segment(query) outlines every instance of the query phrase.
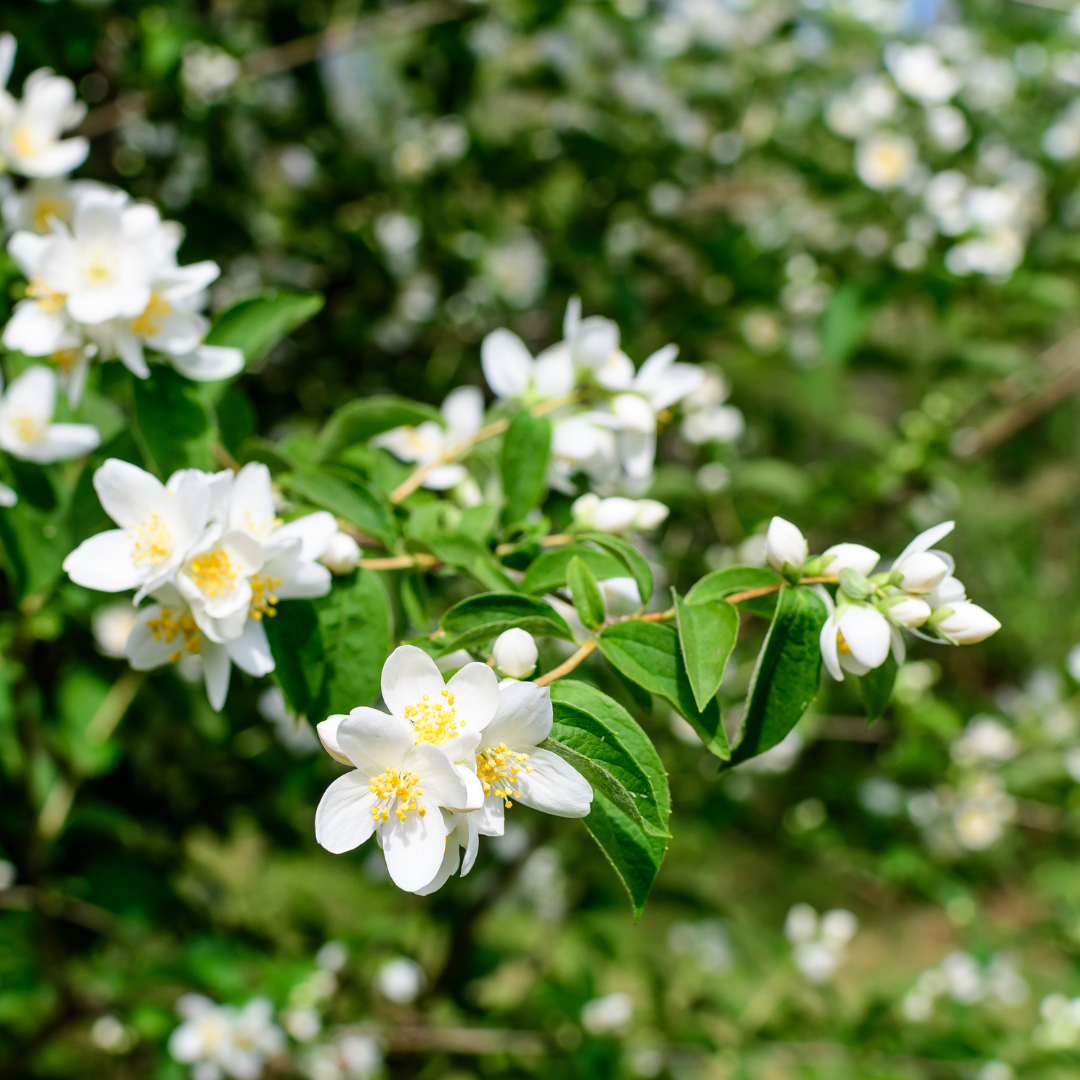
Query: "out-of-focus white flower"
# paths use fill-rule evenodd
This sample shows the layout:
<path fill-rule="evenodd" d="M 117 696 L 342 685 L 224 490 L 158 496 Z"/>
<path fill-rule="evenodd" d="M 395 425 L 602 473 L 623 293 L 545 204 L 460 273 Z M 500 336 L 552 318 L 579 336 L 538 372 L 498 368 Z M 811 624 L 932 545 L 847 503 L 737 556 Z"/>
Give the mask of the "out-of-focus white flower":
<path fill-rule="evenodd" d="M 745 422 L 742 412 L 733 405 L 721 405 L 690 412 L 685 416 L 680 429 L 683 436 L 687 441 L 695 445 L 700 445 L 711 442 L 730 443 L 740 438 L 745 429 Z"/>
<path fill-rule="evenodd" d="M 847 945 L 857 932 L 858 924 L 854 914 L 844 909 L 832 909 L 819 918 L 816 911 L 809 904 L 797 904 L 790 910 L 785 922 L 785 935 L 792 944 L 795 964 L 806 979 L 816 985 L 830 982 L 845 957 Z"/>
<path fill-rule="evenodd" d="M 874 127 L 892 118 L 897 108 L 898 96 L 891 82 L 884 75 L 864 75 L 856 79 L 849 92 L 833 97 L 826 108 L 825 119 L 831 130 L 844 137 L 854 139 L 866 133 Z"/>
<path fill-rule="evenodd" d="M 953 814 L 953 825 L 960 844 L 969 850 L 980 851 L 991 847 L 1002 837 L 1006 825 L 1013 820 L 1015 812 L 1015 800 L 1005 792 L 1002 783 L 996 776 L 983 775 L 967 785 L 962 797 Z"/>
<path fill-rule="evenodd" d="M 92 631 L 97 649 L 105 656 L 118 659 L 124 657 L 126 643 L 134 627 L 138 617 L 137 608 L 130 602 L 120 601 L 95 610 L 92 620 Z"/>
<path fill-rule="evenodd" d="M 414 960 L 402 956 L 386 962 L 380 967 L 376 979 L 376 987 L 382 996 L 397 1004 L 409 1004 L 417 998 L 426 984 L 426 978 L 423 968 Z"/>
<path fill-rule="evenodd" d="M 181 68 L 181 81 L 186 95 L 199 104 L 208 104 L 221 100 L 240 75 L 242 66 L 236 58 L 218 48 L 197 42 L 190 42 L 185 48 Z"/>
<path fill-rule="evenodd" d="M 107 191 L 109 186 L 90 180 L 69 181 L 61 178 L 35 179 L 25 187 L 10 192 L 3 197 L 2 208 L 5 227 L 11 232 L 27 231 L 44 236 L 50 231 L 53 218 L 65 224 L 70 223 L 76 204 L 87 195 Z"/>
<path fill-rule="evenodd" d="M 541 245 L 531 232 L 521 231 L 506 242 L 491 248 L 484 257 L 483 264 L 485 274 L 505 301 L 512 307 L 519 309 L 529 308 L 539 298 L 547 281 L 548 273 L 548 261 Z"/>
<path fill-rule="evenodd" d="M 961 87 L 961 77 L 943 62 L 941 55 L 932 45 L 924 43 L 908 45 L 893 41 L 885 49 L 885 63 L 896 84 L 902 92 L 928 105 L 940 105 L 951 99 Z"/>
<path fill-rule="evenodd" d="M 617 496 L 603 499 L 591 492 L 577 499 L 572 507 L 572 514 L 575 525 L 613 534 L 620 533 L 632 528 L 648 531 L 657 527 L 668 517 L 669 510 L 665 505 L 655 500 L 648 499 L 636 500 Z"/>
<path fill-rule="evenodd" d="M 707 919 L 700 922 L 676 922 L 670 926 L 667 937 L 668 946 L 674 954 L 690 957 L 702 970 L 712 973 L 721 973 L 730 967 L 733 961 L 733 951 L 727 935 L 722 924 L 714 919 Z"/>
<path fill-rule="evenodd" d="M 481 360 L 485 378 L 490 388 L 499 398 L 530 403 L 563 397 L 572 393 L 575 383 L 575 371 L 571 350 L 562 342 L 547 348 L 534 360 L 521 338 L 507 329 L 499 328 L 488 334 L 481 344 Z"/>
<path fill-rule="evenodd" d="M 590 1035 L 597 1036 L 620 1033 L 628 1029 L 633 1013 L 633 1000 L 629 994 L 624 992 L 616 992 L 591 1000 L 584 1005 L 581 1012 L 581 1024 Z"/>
<path fill-rule="evenodd" d="M 907 135 L 880 131 L 863 137 L 857 144 L 855 166 L 858 177 L 866 186 L 875 190 L 888 190 L 902 185 L 912 173 L 918 161 L 917 151 L 914 143 Z"/>
<path fill-rule="evenodd" d="M 616 421 L 608 414 L 593 410 L 556 422 L 553 431 L 549 480 L 552 486 L 570 494 L 575 490 L 568 478 L 580 471 L 585 472 L 594 486 L 604 488 L 614 486 L 620 475 L 615 431 Z"/>
<path fill-rule="evenodd" d="M 526 679 L 535 671 L 538 658 L 538 651 L 535 640 L 531 634 L 521 628 L 512 628 L 499 635 L 492 648 L 492 658 L 498 671 L 508 677 L 515 679 Z"/>
<path fill-rule="evenodd" d="M 950 751 L 954 761 L 963 766 L 969 766 L 985 762 L 1004 762 L 1010 760 L 1020 752 L 1021 744 L 999 720 L 986 716 L 978 716 L 970 720 L 962 736 L 953 742 Z"/>
<path fill-rule="evenodd" d="M 943 151 L 954 152 L 966 145 L 971 136 L 970 128 L 962 111 L 954 106 L 948 105 L 940 105 L 928 109 L 926 113 L 927 127 L 932 139 Z"/>
<path fill-rule="evenodd" d="M 272 1021 L 273 1010 L 271 1002 L 264 998 L 253 998 L 240 1009 L 230 1006 L 220 1006 L 200 994 L 186 994 L 177 1003 L 177 1011 L 184 1020 L 169 1038 L 169 1053 L 178 1063 L 194 1065 L 193 1076 L 213 1080 L 223 1075 L 234 1080 L 256 1080 L 263 1075 L 265 1061 L 283 1051 L 285 1044 L 283 1033 Z"/>
<path fill-rule="evenodd" d="M 937 966 L 922 972 L 902 1002 L 901 1009 L 905 1017 L 912 1022 L 922 1022 L 930 1018 L 937 999 L 947 997 L 961 1004 L 970 1006 L 988 1000 L 995 1001 L 1008 1007 L 1015 1007 L 1027 1000 L 1030 991 L 1027 982 L 1017 971 L 1013 959 L 1007 954 L 995 954 L 984 969 L 970 953 L 959 950 L 946 955 Z"/>
<path fill-rule="evenodd" d="M 0 447 L 17 458 L 42 464 L 71 459 L 88 453 L 100 444 L 100 435 L 96 427 L 87 424 L 53 423 L 58 382 L 55 372 L 41 365 L 33 365 L 10 384 L 0 401 Z"/>
<path fill-rule="evenodd" d="M 11 34 L 0 35 L 0 172 L 5 170 L 36 178 L 61 176 L 77 168 L 87 157 L 90 142 L 85 138 L 60 139 L 61 133 L 80 124 L 86 112 L 86 105 L 75 100 L 75 84 L 45 68 L 36 70 L 25 80 L 21 102 L 4 89 L 10 77 L 17 45 Z"/>
<path fill-rule="evenodd" d="M 800 530 L 792 523 L 779 517 L 773 517 L 770 522 L 766 536 L 765 554 L 768 563 L 781 573 L 786 564 L 799 570 L 806 561 L 808 554 L 808 544 Z"/>
<path fill-rule="evenodd" d="M 345 575 L 356 569 L 361 557 L 361 550 L 355 539 L 349 534 L 339 530 L 330 539 L 324 552 L 319 561 L 333 573 L 339 575 Z"/>
<path fill-rule="evenodd" d="M 90 1037 L 93 1044 L 108 1053 L 119 1054 L 126 1053 L 134 1045 L 136 1038 L 133 1032 L 129 1031 L 117 1017 L 107 1014 L 96 1018 L 90 1030 Z"/>

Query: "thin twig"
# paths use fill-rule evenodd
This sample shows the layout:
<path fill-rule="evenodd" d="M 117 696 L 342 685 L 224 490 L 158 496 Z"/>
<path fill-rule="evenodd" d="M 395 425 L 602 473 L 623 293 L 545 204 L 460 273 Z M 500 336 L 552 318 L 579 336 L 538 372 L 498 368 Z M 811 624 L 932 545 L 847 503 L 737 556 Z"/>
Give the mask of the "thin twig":
<path fill-rule="evenodd" d="M 143 673 L 130 670 L 122 675 L 110 689 L 91 719 L 85 730 L 85 738 L 93 745 L 101 745 L 109 738 L 133 701 L 145 677 Z"/>
<path fill-rule="evenodd" d="M 535 684 L 539 686 L 546 686 L 568 674 L 579 666 L 597 647 L 597 642 L 594 638 L 586 642 L 567 660 L 556 668 L 535 680 Z"/>
<path fill-rule="evenodd" d="M 217 441 L 212 444 L 211 450 L 213 455 L 219 463 L 225 468 L 238 473 L 242 467 L 237 460 L 227 449 L 224 445 Z"/>
<path fill-rule="evenodd" d="M 372 559 L 360 559 L 358 566 L 368 570 L 396 570 L 413 568 L 430 569 L 438 564 L 438 560 L 432 556 L 424 553 L 414 553 L 416 554 Z"/>

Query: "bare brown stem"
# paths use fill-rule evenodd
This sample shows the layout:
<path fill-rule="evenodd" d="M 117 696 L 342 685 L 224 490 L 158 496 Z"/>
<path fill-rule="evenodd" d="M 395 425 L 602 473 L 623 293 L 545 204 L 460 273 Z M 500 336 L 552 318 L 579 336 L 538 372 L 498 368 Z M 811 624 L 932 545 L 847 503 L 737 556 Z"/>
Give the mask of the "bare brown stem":
<path fill-rule="evenodd" d="M 597 647 L 596 639 L 591 639 L 586 642 L 569 658 L 561 665 L 534 680 L 537 686 L 546 686 L 568 674 L 579 666 Z"/>
<path fill-rule="evenodd" d="M 437 565 L 437 561 L 433 556 L 423 553 L 415 553 L 415 554 L 372 559 L 361 559 L 358 565 L 364 569 L 373 570 L 390 570 L 409 569 L 415 567 L 421 569 L 429 569 Z"/>

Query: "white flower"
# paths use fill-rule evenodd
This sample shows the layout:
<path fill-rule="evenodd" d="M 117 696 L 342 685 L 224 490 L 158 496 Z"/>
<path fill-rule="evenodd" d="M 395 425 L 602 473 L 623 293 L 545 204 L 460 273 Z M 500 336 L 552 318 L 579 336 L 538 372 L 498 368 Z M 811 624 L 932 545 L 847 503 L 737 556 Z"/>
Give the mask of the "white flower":
<path fill-rule="evenodd" d="M 642 499 L 637 501 L 637 511 L 633 524 L 635 528 L 644 531 L 649 531 L 656 528 L 665 521 L 670 512 L 668 507 L 656 500 L 650 499 Z"/>
<path fill-rule="evenodd" d="M 793 956 L 796 966 L 808 981 L 817 984 L 829 982 L 844 959 L 847 945 L 858 930 L 856 917 L 845 909 L 835 909 L 825 913 L 820 919 L 814 909 L 809 904 L 797 904 L 791 908 L 785 922 L 785 935 L 793 946 Z"/>
<path fill-rule="evenodd" d="M 211 514 L 212 485 L 206 475 L 190 469 L 173 474 L 167 486 L 137 466 L 110 458 L 94 473 L 94 486 L 105 511 L 121 528 L 104 532 L 86 540 L 65 559 L 63 567 L 74 582 L 107 593 L 138 589 L 136 601 L 169 580 L 184 562 L 193 548 L 203 540 Z"/>
<path fill-rule="evenodd" d="M 909 45 L 893 41 L 885 49 L 885 64 L 902 92 L 926 104 L 939 105 L 951 99 L 960 88 L 961 80 L 959 75 L 943 63 L 940 53 L 931 45 L 925 43 Z"/>
<path fill-rule="evenodd" d="M 424 988 L 426 981 L 424 970 L 417 962 L 408 958 L 400 957 L 383 963 L 376 976 L 376 986 L 382 996 L 395 1003 L 404 1005 L 413 1002 Z"/>
<path fill-rule="evenodd" d="M 922 625 L 931 617 L 932 609 L 927 602 L 917 597 L 909 596 L 903 596 L 894 603 L 890 603 L 886 610 L 887 617 L 897 625 L 907 628 L 914 628 Z"/>
<path fill-rule="evenodd" d="M 820 634 L 820 647 L 825 666 L 834 679 L 841 682 L 845 671 L 860 676 L 884 663 L 893 642 L 893 632 L 888 621 L 878 610 L 866 604 L 854 603 L 838 608 L 828 616 Z"/>
<path fill-rule="evenodd" d="M 808 544 L 800 530 L 793 524 L 779 517 L 772 517 L 766 536 L 766 547 L 765 551 L 767 562 L 778 571 L 782 571 L 786 564 L 799 570 L 806 561 L 808 554 Z"/>
<path fill-rule="evenodd" d="M 575 383 L 575 373 L 572 352 L 563 342 L 545 350 L 534 360 L 519 336 L 508 330 L 499 327 L 484 338 L 481 348 L 481 360 L 485 379 L 497 397 L 507 400 L 517 400 L 529 403 L 563 397 L 573 392 Z"/>
<path fill-rule="evenodd" d="M 954 522 L 948 521 L 926 530 L 911 541 L 892 565 L 892 573 L 901 575 L 897 585 L 905 592 L 921 594 L 933 592 L 953 570 L 950 561 L 928 550 L 937 542 L 953 530 Z"/>
<path fill-rule="evenodd" d="M 51 223 L 54 218 L 66 224 L 70 222 L 75 206 L 85 196 L 110 190 L 108 186 L 92 180 L 69 181 L 61 178 L 35 179 L 23 188 L 10 192 L 3 198 L 2 209 L 5 226 L 9 232 L 26 231 L 46 236 L 51 230 Z"/>
<path fill-rule="evenodd" d="M 603 532 L 614 533 L 623 532 L 634 525 L 639 510 L 638 501 L 623 497 L 612 497 L 601 499 L 593 493 L 587 493 L 576 500 L 572 507 L 572 515 L 576 524 Z"/>
<path fill-rule="evenodd" d="M 1005 825 L 1011 821 L 1015 812 L 1015 800 L 1004 791 L 1001 781 L 997 777 L 986 775 L 977 778 L 965 791 L 965 796 L 958 805 L 953 815 L 953 824 L 958 839 L 965 848 L 976 851 L 988 848 L 998 841 L 1003 834 Z"/>
<path fill-rule="evenodd" d="M 681 428 L 682 435 L 689 442 L 695 445 L 700 445 L 711 442 L 730 443 L 740 438 L 745 429 L 745 422 L 742 412 L 734 406 L 728 405 L 718 406 L 689 412 L 684 419 Z"/>
<path fill-rule="evenodd" d="M 917 163 L 917 152 L 914 142 L 906 135 L 884 132 L 877 132 L 860 140 L 856 148 L 856 171 L 859 178 L 867 187 L 876 190 L 887 190 L 902 185 L 912 173 Z"/>
<path fill-rule="evenodd" d="M 11 383 L 0 401 L 0 447 L 18 458 L 43 464 L 79 457 L 96 448 L 100 442 L 99 431 L 91 424 L 52 423 L 56 405 L 57 379 L 53 370 L 40 365 L 33 365 Z"/>
<path fill-rule="evenodd" d="M 355 570 L 361 557 L 360 547 L 352 536 L 339 530 L 332 535 L 320 560 L 333 574 L 342 575 L 350 573 Z"/>
<path fill-rule="evenodd" d="M 513 628 L 504 632 L 495 640 L 492 650 L 492 658 L 497 669 L 505 676 L 519 680 L 527 678 L 535 671 L 538 658 L 538 650 L 534 638 L 525 629 Z"/>
<path fill-rule="evenodd" d="M 620 334 L 617 324 L 601 316 L 592 316 L 582 319 L 580 299 L 575 296 L 570 299 L 564 316 L 562 345 L 569 350 L 575 365 L 593 372 L 598 371 L 619 346 Z"/>
<path fill-rule="evenodd" d="M 624 992 L 616 992 L 588 1001 L 583 1007 L 581 1013 L 581 1023 L 588 1033 L 595 1036 L 624 1032 L 628 1027 L 633 1015 L 633 1000 L 629 994 Z"/>
<path fill-rule="evenodd" d="M 1007 728 L 999 721 L 993 717 L 981 716 L 972 719 L 968 724 L 962 736 L 953 742 L 950 751 L 954 761 L 961 765 L 968 766 L 986 761 L 995 762 L 1009 761 L 1021 751 L 1021 745 Z"/>
<path fill-rule="evenodd" d="M 258 997 L 249 1001 L 239 1010 L 231 1006 L 220 1006 L 200 994 L 186 994 L 177 1003 L 177 1010 L 184 1022 L 171 1034 L 168 1045 L 170 1054 L 178 1063 L 195 1065 L 193 1075 L 210 1080 L 224 1076 L 237 1080 L 257 1080 L 262 1076 L 266 1060 L 280 1053 L 286 1047 L 283 1033 L 272 1021 L 273 1007 L 269 999 Z"/>
<path fill-rule="evenodd" d="M 618 422 L 608 414 L 597 411 L 588 411 L 554 423 L 549 481 L 551 485 L 564 492 L 573 493 L 574 489 L 568 478 L 578 471 L 584 471 L 594 486 L 607 487 L 615 483 L 619 476 L 619 465 L 614 428 Z"/>
<path fill-rule="evenodd" d="M 484 405 L 482 392 L 476 387 L 464 386 L 456 389 L 447 396 L 441 408 L 446 428 L 433 421 L 427 421 L 415 427 L 403 426 L 384 433 L 371 441 L 373 445 L 385 447 L 402 461 L 426 465 L 438 459 L 443 453 L 477 433 L 483 422 Z M 436 466 L 426 475 L 423 486 L 433 490 L 444 490 L 455 487 L 469 475 L 464 465 L 454 463 Z"/>
<path fill-rule="evenodd" d="M 478 831 L 483 835 L 503 835 L 505 810 L 511 808 L 515 799 L 525 805 L 559 817 L 583 817 L 588 815 L 593 795 L 590 785 L 575 769 L 555 754 L 537 746 L 550 734 L 553 718 L 549 689 L 523 682 L 503 686 L 499 691 L 498 710 L 494 718 L 482 730 L 476 757 L 476 770 L 485 796 L 482 808 L 476 813 Z"/>
<path fill-rule="evenodd" d="M 865 576 L 870 576 L 880 559 L 879 553 L 865 546 L 853 543 L 843 543 L 827 548 L 823 555 L 831 557 L 825 568 L 828 575 L 838 575 L 842 569 L 852 569 Z"/>
<path fill-rule="evenodd" d="M 126 643 L 137 621 L 138 613 L 134 605 L 126 601 L 119 601 L 98 609 L 93 615 L 91 624 L 96 647 L 101 654 L 113 658 L 124 658 Z"/>
<path fill-rule="evenodd" d="M 4 89 L 10 76 L 16 49 L 15 39 L 8 33 L 0 36 L 0 168 L 31 177 L 55 177 L 71 172 L 86 159 L 90 145 L 86 138 L 60 139 L 61 133 L 79 124 L 87 111 L 85 105 L 75 101 L 75 87 L 71 81 L 43 68 L 32 73 L 25 81 L 22 101 L 17 101 Z"/>
<path fill-rule="evenodd" d="M 1001 625 L 996 618 L 979 606 L 967 601 L 951 603 L 935 612 L 934 627 L 945 639 L 956 645 L 973 644 L 980 642 L 997 632 Z M 940 617 L 941 612 L 949 612 L 944 617 Z"/>

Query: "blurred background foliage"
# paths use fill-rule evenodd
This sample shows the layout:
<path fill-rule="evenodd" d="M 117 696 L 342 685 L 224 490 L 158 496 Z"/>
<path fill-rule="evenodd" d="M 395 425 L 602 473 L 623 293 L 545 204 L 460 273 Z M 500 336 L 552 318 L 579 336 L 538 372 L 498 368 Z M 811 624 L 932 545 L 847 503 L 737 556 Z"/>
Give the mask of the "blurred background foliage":
<path fill-rule="evenodd" d="M 396 892 L 369 851 L 334 858 L 315 846 L 311 817 L 334 767 L 262 686 L 238 677 L 224 714 L 171 672 L 143 679 L 98 651 L 90 620 L 102 598 L 65 583 L 40 611 L 8 604 L 0 620 L 0 835 L 11 885 L 0 896 L 0 1071 L 10 1077 L 182 1077 L 166 1049 L 179 995 L 196 990 L 224 1003 L 270 996 L 295 1052 L 270 1061 L 267 1075 L 432 1077 L 934 1078 L 1070 1077 L 1080 1068 L 1080 869 L 1078 536 L 1078 273 L 1080 25 L 1067 9 L 1012 0 L 566 0 L 423 0 L 380 7 L 357 0 L 178 0 L 163 4 L 11 0 L 0 20 L 20 41 L 13 86 L 42 64 L 73 78 L 90 104 L 91 157 L 79 174 L 122 185 L 185 225 L 182 261 L 220 261 L 214 309 L 275 286 L 326 293 L 326 309 L 246 374 L 218 411 L 227 446 L 271 437 L 302 461 L 320 424 L 343 400 L 388 390 L 437 404 L 454 385 L 481 383 L 478 342 L 493 326 L 510 325 L 535 351 L 556 339 L 568 297 L 619 322 L 635 362 L 668 341 L 724 375 L 747 426 L 739 442 L 694 450 L 669 429 L 651 495 L 673 507 L 649 554 L 680 589 L 708 570 L 754 556 L 770 514 L 798 521 L 816 551 L 847 538 L 897 552 L 912 532 L 953 516 L 959 574 L 1004 628 L 979 648 L 913 653 L 886 718 L 868 729 L 850 689 L 830 684 L 793 737 L 762 761 L 725 775 L 660 702 L 644 720 L 671 775 L 674 841 L 643 918 L 635 927 L 616 880 L 580 826 L 522 811 L 469 877 L 424 900 Z M 888 43 L 930 42 L 959 81 L 950 117 L 933 116 L 933 92 L 902 87 L 882 121 L 922 161 L 885 186 L 865 155 Z M 950 169 L 1013 200 L 953 225 L 927 182 Z M 749 626 L 721 690 L 734 723 L 762 624 Z M 849 941 L 828 939 L 798 905 L 854 911 L 860 929 Z M 353 1028 L 374 1036 L 384 1056 L 348 1063 L 332 1041 Z M 959 235 L 987 240 L 983 272 L 952 254 Z M 24 288 L 6 256 L 0 267 L 6 303 Z"/>

